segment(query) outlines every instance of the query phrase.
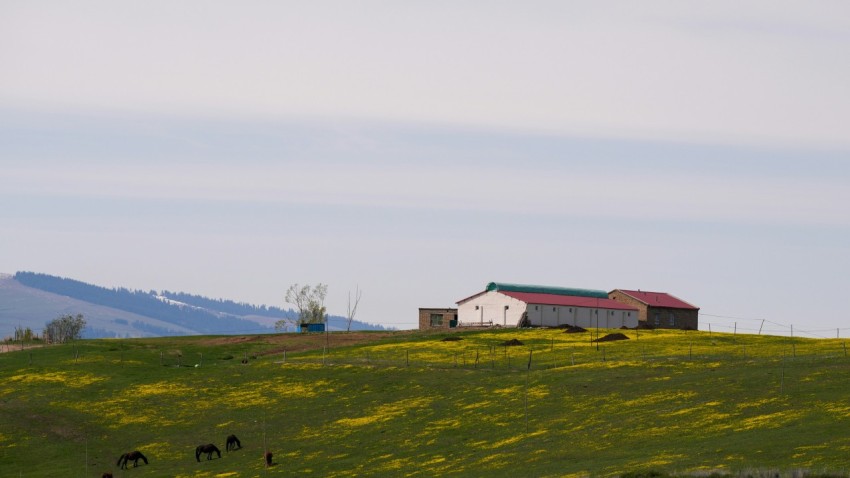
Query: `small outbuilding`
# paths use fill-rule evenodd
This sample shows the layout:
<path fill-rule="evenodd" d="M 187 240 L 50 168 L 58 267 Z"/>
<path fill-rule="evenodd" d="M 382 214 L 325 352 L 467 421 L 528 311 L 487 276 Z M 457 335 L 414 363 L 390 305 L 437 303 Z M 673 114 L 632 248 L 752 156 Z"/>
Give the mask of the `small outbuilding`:
<path fill-rule="evenodd" d="M 699 308 L 670 294 L 661 292 L 651 292 L 638 290 L 616 289 L 608 293 L 608 297 L 612 300 L 638 309 L 638 320 L 642 324 L 656 328 L 698 330 L 698 320 Z"/>
<path fill-rule="evenodd" d="M 638 309 L 634 306 L 611 300 L 605 291 L 533 285 L 512 284 L 491 282 L 486 286 L 485 290 L 457 302 L 459 326 L 544 327 L 577 326 L 585 328 L 618 328 L 624 327 L 635 328 L 638 324 Z"/>
<path fill-rule="evenodd" d="M 419 308 L 419 330 L 442 329 L 453 328 L 457 326 L 458 320 L 458 310 L 453 308 Z"/>

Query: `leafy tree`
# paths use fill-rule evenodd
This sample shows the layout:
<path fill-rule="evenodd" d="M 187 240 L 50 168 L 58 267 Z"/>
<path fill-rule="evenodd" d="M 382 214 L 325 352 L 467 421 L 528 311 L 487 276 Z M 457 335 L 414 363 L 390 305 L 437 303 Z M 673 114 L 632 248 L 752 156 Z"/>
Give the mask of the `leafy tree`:
<path fill-rule="evenodd" d="M 285 299 L 287 303 L 295 305 L 299 315 L 299 321 L 302 323 L 322 323 L 325 321 L 326 311 L 324 304 L 328 286 L 320 283 L 314 286 L 307 285 L 301 286 L 297 283 L 290 286 L 286 293 Z"/>
<path fill-rule="evenodd" d="M 86 322 L 82 314 L 73 315 L 67 314 L 53 320 L 45 325 L 44 334 L 45 340 L 50 343 L 63 343 L 80 338 L 83 329 L 85 328 Z"/>
<path fill-rule="evenodd" d="M 16 326 L 15 329 L 14 340 L 17 341 L 31 342 L 34 338 L 33 332 L 30 327 L 24 328 L 20 326 Z"/>

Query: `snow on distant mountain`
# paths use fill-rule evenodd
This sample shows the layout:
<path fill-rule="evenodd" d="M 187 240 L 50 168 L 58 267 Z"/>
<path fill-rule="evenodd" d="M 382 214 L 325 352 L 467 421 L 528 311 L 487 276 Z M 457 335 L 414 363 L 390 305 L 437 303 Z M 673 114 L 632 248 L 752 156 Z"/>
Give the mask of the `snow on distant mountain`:
<path fill-rule="evenodd" d="M 295 332 L 296 313 L 292 310 L 248 304 L 181 293 L 147 291 L 133 291 L 121 288 L 109 289 L 70 279 L 30 272 L 19 272 L 14 275 L 0 274 L 0 339 L 13 335 L 16 327 L 28 327 L 39 334 L 47 322 L 66 314 L 83 314 L 87 324 L 82 335 L 87 338 L 110 337 L 136 337 L 209 334 L 226 335 L 268 333 L 275 332 L 274 324 L 283 319 L 287 324 L 283 331 Z M 332 316 L 329 320 L 330 330 L 345 330 L 345 318 Z M 373 330 L 382 328 L 355 320 L 351 330 Z"/>

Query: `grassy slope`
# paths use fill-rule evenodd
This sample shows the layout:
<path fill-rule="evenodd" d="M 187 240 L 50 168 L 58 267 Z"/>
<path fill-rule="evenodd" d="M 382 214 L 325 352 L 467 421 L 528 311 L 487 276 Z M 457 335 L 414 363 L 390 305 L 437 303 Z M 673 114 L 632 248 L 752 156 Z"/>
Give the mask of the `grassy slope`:
<path fill-rule="evenodd" d="M 590 334 L 565 334 L 558 330 L 501 330 L 461 333 L 462 341 L 444 342 L 438 334 L 392 334 L 362 345 L 335 347 L 345 334 L 313 335 L 314 349 L 287 353 L 285 365 L 281 346 L 295 351 L 303 337 L 262 337 L 251 341 L 212 340 L 208 337 L 102 340 L 0 354 L 0 467 L 4 476 L 98 476 L 107 469 L 119 476 L 246 477 L 271 475 L 333 477 L 376 476 L 610 476 L 628 471 L 652 469 L 673 472 L 762 469 L 847 472 L 850 446 L 850 363 L 842 341 L 665 331 L 626 331 L 632 340 L 590 346 Z M 228 433 L 237 433 L 245 448 L 211 461 L 195 462 L 194 446 L 212 441 L 222 449 Z M 151 464 L 123 472 L 113 465 L 120 453 L 138 448 L 151 459 Z M 260 460 L 265 442 L 278 465 L 266 470 Z M 516 337 L 526 345 L 504 348 L 497 344 Z M 239 363 L 246 353 L 258 356 L 246 365 Z M 331 347 L 326 355 L 322 347 L 327 340 Z M 531 350 L 532 368 L 526 371 Z"/>

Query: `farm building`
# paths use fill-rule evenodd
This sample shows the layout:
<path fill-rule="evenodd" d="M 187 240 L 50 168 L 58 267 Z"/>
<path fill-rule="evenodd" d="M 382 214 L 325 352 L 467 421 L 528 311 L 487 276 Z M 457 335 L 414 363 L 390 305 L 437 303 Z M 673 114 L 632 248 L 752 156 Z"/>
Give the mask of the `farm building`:
<path fill-rule="evenodd" d="M 422 330 L 448 328 L 456 327 L 458 320 L 458 313 L 457 309 L 451 308 L 419 308 L 419 329 Z"/>
<path fill-rule="evenodd" d="M 609 299 L 637 308 L 639 322 L 657 328 L 686 329 L 697 330 L 699 308 L 667 293 L 659 292 L 650 292 L 635 290 L 616 289 L 608 293 Z"/>
<path fill-rule="evenodd" d="M 459 326 L 491 326 L 516 327 L 525 325 L 535 327 L 554 327 L 570 325 L 588 328 L 619 328 L 624 326 L 632 328 L 638 326 L 638 308 L 633 306 L 609 299 L 605 291 L 542 286 L 497 283 L 492 282 L 487 285 L 485 290 L 457 302 Z"/>

